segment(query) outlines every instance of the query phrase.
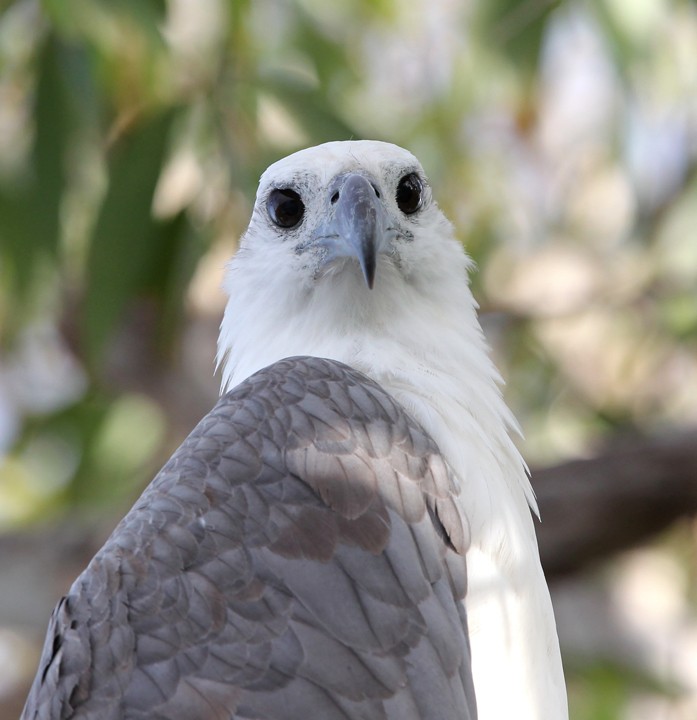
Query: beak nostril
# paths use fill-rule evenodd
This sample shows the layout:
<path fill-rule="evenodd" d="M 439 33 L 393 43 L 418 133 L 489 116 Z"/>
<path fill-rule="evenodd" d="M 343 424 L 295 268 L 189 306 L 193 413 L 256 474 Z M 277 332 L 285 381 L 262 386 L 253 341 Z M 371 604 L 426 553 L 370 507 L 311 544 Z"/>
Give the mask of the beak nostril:
<path fill-rule="evenodd" d="M 332 195 L 331 200 L 331 204 L 335 204 L 338 201 L 339 197 L 339 191 L 337 191 Z"/>
<path fill-rule="evenodd" d="M 380 192 L 375 184 L 372 184 L 376 197 L 379 198 L 381 197 Z"/>

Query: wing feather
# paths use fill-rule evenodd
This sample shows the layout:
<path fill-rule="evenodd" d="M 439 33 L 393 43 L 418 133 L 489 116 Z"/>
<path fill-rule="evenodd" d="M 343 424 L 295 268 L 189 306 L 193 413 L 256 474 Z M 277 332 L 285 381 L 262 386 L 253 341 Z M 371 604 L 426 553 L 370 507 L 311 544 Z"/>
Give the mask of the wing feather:
<path fill-rule="evenodd" d="M 370 380 L 340 363 L 316 358 L 292 358 L 262 370 L 221 399 L 159 473 L 54 611 L 38 671 L 22 719 L 111 718 L 189 720 L 307 718 L 372 720 L 476 718 L 464 603 L 469 532 L 457 501 L 455 484 L 435 444 L 395 401 Z"/>

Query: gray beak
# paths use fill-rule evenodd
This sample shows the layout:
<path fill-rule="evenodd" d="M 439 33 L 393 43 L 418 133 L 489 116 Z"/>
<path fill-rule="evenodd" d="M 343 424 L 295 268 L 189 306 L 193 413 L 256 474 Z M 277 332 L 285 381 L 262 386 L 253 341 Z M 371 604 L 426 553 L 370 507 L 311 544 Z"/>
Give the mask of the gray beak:
<path fill-rule="evenodd" d="M 353 257 L 357 259 L 368 287 L 373 289 L 378 254 L 386 243 L 388 215 L 372 184 L 363 175 L 352 173 L 337 178 L 331 187 L 331 201 L 334 211 L 333 215 L 327 224 L 320 228 L 317 239 L 327 251 L 325 262 L 329 262 L 342 257 Z"/>

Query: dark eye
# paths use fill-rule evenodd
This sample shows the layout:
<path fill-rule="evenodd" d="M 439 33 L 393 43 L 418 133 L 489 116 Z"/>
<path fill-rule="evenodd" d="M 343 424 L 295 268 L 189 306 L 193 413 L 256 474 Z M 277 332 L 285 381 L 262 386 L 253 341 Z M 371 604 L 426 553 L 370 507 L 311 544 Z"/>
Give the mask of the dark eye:
<path fill-rule="evenodd" d="M 304 215 L 305 206 L 298 193 L 291 189 L 285 188 L 272 190 L 267 199 L 267 210 L 272 221 L 278 226 L 282 228 L 290 228 L 294 227 L 300 223 Z"/>
<path fill-rule="evenodd" d="M 419 210 L 422 204 L 423 196 L 423 185 L 421 180 L 416 173 L 409 173 L 400 179 L 397 187 L 396 196 L 396 201 L 400 210 L 407 215 L 412 214 Z"/>

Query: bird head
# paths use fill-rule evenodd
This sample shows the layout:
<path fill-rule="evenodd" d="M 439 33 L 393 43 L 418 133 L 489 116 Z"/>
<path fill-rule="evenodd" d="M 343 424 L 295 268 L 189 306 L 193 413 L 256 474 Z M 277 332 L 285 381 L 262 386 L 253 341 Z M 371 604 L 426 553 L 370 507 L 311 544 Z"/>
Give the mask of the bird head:
<path fill-rule="evenodd" d="M 420 229 L 441 215 L 432 200 L 430 189 L 422 168 L 413 155 L 393 145 L 374 142 L 329 143 L 301 151 L 271 166 L 262 176 L 253 218 L 245 240 L 250 245 L 260 234 L 298 257 L 295 266 L 305 270 L 307 280 L 313 285 L 321 284 L 325 277 L 347 272 L 354 277 L 361 275 L 368 289 L 373 289 L 379 265 L 393 264 L 400 267 Z"/>
<path fill-rule="evenodd" d="M 340 354 L 325 347 L 327 336 L 344 336 L 394 324 L 424 298 L 435 300 L 430 305 L 443 307 L 454 300 L 449 278 L 466 289 L 469 263 L 449 224 L 434 200 L 424 170 L 412 153 L 392 144 L 373 141 L 332 142 L 300 151 L 272 164 L 262 175 L 249 227 L 241 240 L 239 251 L 229 265 L 225 286 L 230 298 L 221 329 L 219 361 L 225 362 L 224 385 L 236 384 L 246 373 L 237 369 L 260 369 L 242 357 L 253 346 L 259 355 L 262 344 L 271 348 L 265 357 L 270 361 L 292 354 Z"/>

